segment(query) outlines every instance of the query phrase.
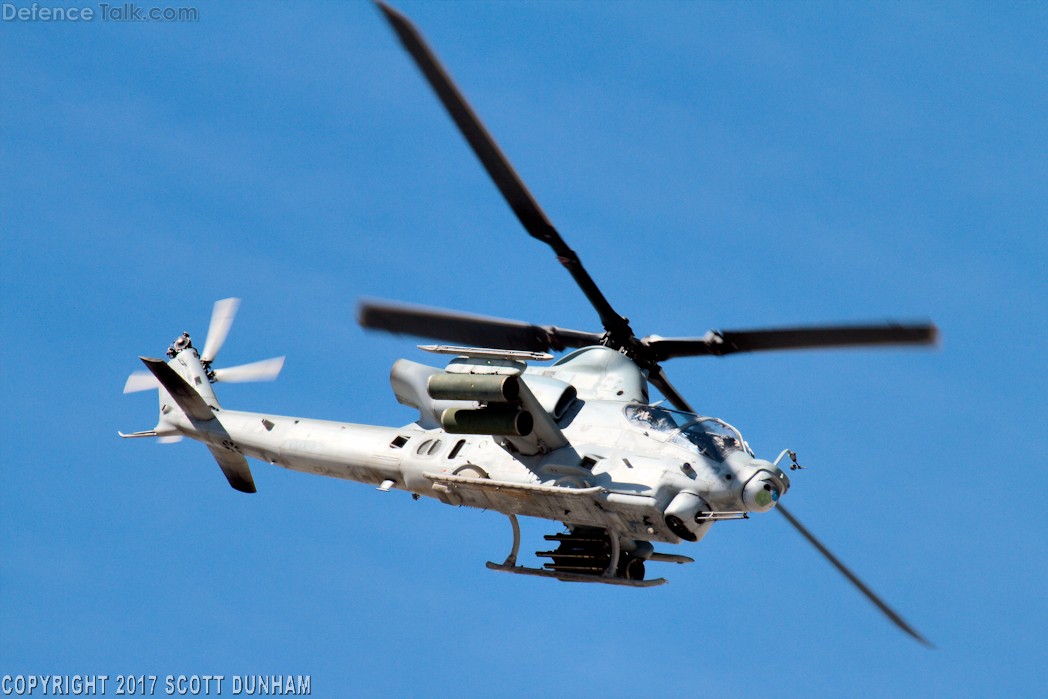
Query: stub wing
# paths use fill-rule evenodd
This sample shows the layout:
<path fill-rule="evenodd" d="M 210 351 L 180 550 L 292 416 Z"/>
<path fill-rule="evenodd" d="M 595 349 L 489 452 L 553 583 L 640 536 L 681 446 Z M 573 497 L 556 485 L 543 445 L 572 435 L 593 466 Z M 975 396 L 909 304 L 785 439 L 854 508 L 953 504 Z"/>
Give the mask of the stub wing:
<path fill-rule="evenodd" d="M 513 483 L 481 478 L 427 472 L 423 475 L 433 482 L 433 487 L 440 497 L 452 504 L 495 510 L 503 513 L 537 517 L 582 524 L 607 525 L 607 513 L 601 508 L 598 498 L 604 489 L 599 486 L 580 488 L 534 484 Z"/>

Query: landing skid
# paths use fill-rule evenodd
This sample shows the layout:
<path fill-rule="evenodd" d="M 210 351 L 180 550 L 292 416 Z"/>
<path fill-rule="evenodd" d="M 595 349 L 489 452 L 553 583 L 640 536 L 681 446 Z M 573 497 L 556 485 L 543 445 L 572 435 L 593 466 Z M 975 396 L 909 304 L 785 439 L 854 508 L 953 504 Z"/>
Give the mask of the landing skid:
<path fill-rule="evenodd" d="M 510 514 L 509 517 L 513 532 L 513 542 L 511 552 L 502 564 L 491 562 L 486 563 L 487 568 L 498 571 L 533 576 L 551 578 L 566 582 L 580 582 L 597 583 L 636 587 L 650 587 L 662 585 L 669 581 L 663 578 L 648 580 L 631 579 L 615 574 L 619 567 L 621 553 L 617 536 L 609 533 L 608 537 L 610 544 L 610 556 L 608 564 L 602 574 L 575 572 L 564 570 L 548 570 L 516 565 L 520 544 L 520 529 L 516 515 Z M 565 535 L 556 535 L 545 537 L 552 540 Z M 552 555 L 552 552 L 540 552 L 540 555 Z"/>

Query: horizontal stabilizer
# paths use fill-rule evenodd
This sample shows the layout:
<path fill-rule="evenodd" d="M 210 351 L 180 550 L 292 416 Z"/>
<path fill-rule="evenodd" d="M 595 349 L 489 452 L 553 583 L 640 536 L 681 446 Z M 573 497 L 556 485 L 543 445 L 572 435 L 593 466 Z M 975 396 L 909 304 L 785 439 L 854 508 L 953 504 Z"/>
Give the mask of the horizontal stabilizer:
<path fill-rule="evenodd" d="M 209 449 L 215 458 L 231 486 L 236 490 L 247 493 L 256 493 L 256 488 L 248 462 L 242 454 L 226 449 L 208 445 Z"/>
<path fill-rule="evenodd" d="M 198 421 L 208 421 L 214 419 L 214 414 L 212 409 L 204 400 L 199 393 L 162 359 L 139 357 L 182 410 L 191 418 Z"/>

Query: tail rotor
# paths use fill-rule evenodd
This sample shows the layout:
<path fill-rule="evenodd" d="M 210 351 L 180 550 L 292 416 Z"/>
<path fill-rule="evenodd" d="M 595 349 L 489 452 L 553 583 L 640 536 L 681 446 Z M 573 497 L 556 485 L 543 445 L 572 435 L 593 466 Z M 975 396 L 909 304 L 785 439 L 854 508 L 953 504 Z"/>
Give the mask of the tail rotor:
<path fill-rule="evenodd" d="M 285 357 L 281 356 L 246 364 L 212 370 L 211 365 L 220 349 L 224 345 L 240 304 L 240 299 L 236 298 L 221 299 L 215 303 L 209 326 L 208 334 L 200 358 L 208 377 L 211 382 L 239 383 L 275 380 L 283 368 Z M 160 385 L 155 376 L 147 371 L 135 371 L 128 378 L 123 389 L 124 394 L 157 389 Z"/>
<path fill-rule="evenodd" d="M 234 320 L 240 304 L 240 299 L 236 298 L 221 299 L 215 303 L 206 340 L 200 360 L 207 366 L 212 362 L 224 343 Z"/>

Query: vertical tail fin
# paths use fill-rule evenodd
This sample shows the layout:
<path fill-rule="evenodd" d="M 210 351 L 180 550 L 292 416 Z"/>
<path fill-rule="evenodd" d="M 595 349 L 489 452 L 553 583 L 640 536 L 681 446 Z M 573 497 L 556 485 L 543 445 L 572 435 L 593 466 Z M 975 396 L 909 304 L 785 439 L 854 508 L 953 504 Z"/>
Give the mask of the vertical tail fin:
<path fill-rule="evenodd" d="M 178 406 L 193 420 L 204 422 L 212 420 L 215 416 L 212 408 L 197 391 L 164 360 L 155 358 L 139 357 Z"/>
<path fill-rule="evenodd" d="M 152 358 L 139 357 L 161 385 L 161 399 L 163 403 L 165 391 L 180 409 L 195 423 L 210 423 L 207 428 L 209 432 L 225 432 L 215 415 L 213 408 L 206 402 L 201 394 L 195 389 L 164 360 Z M 256 489 L 248 462 L 243 455 L 234 451 L 207 444 L 209 449 L 215 458 L 231 486 L 236 490 L 247 493 L 255 493 Z"/>

